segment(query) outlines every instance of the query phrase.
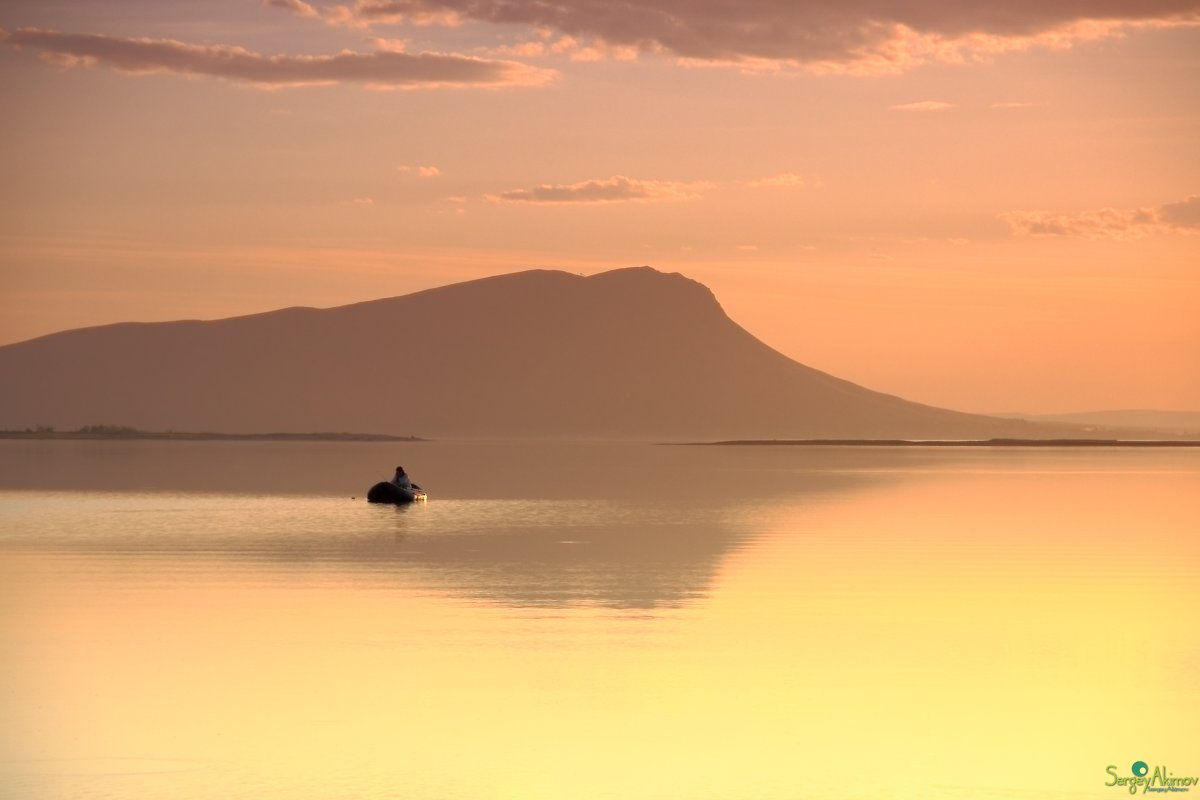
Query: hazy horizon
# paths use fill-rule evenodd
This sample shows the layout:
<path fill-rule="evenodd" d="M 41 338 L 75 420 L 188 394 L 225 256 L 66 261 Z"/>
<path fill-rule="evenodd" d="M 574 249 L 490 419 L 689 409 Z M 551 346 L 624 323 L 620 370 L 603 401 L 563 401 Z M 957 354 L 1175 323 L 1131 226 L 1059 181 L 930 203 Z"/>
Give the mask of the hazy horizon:
<path fill-rule="evenodd" d="M 223 318 L 295 306 L 332 307 L 541 266 L 588 274 L 641 263 L 686 274 L 711 288 L 733 320 L 798 362 L 876 390 L 936 406 L 982 414 L 1009 407 L 1032 415 L 1133 408 L 1200 409 L 1200 274 L 1200 165 L 1195 146 L 1200 107 L 1194 86 L 1200 55 L 1200 2 L 1111 3 L 1094 16 L 1074 6 L 915 0 L 892 5 L 826 1 L 678 5 L 651 0 L 605 16 L 585 2 L 212 0 L 188 3 L 16 1 L 0 5 L 0 95 L 8 122 L 0 136 L 0 344 L 111 322 Z"/>

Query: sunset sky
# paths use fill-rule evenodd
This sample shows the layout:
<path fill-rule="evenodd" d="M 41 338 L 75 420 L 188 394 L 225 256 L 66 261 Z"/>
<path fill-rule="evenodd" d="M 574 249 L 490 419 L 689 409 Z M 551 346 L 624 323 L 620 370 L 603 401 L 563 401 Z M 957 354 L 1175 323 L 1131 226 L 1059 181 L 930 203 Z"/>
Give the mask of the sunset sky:
<path fill-rule="evenodd" d="M 792 358 L 878 390 L 969 412 L 1057 412 L 1123 408 L 1200 409 L 1200 0 L 399 0 L 190 0 L 3 0 L 0 4 L 0 345 L 68 328 L 119 321 L 225 317 L 297 305 L 327 307 L 539 266 L 585 273 L 645 264 L 708 284 L 735 321 Z"/>

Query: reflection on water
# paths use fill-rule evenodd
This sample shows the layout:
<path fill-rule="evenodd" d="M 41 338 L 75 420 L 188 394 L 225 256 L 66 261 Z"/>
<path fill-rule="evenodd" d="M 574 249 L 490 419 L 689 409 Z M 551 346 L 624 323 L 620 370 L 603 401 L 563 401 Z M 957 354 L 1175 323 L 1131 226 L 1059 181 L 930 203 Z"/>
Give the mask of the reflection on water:
<path fill-rule="evenodd" d="M 1184 775 L 1200 774 L 1193 729 L 1200 702 L 1200 458 L 1188 452 L 725 449 L 553 443 L 331 444 L 330 443 L 0 443 L 0 659 L 0 713 L 0 797 L 607 798 L 1112 797 L 1105 766 L 1143 759 Z M 400 508 L 368 505 L 361 492 L 399 462 L 431 491 L 431 502 Z"/>
<path fill-rule="evenodd" d="M 679 605 L 705 592 L 722 555 L 745 534 L 730 524 L 728 509 L 631 506 L 619 502 L 592 500 L 446 500 L 403 507 L 369 505 L 354 499 L 172 494 L 114 493 L 76 494 L 25 492 L 10 494 L 7 508 L 14 521 L 7 538 L 11 550 L 55 551 L 178 570 L 216 559 L 242 571 L 332 574 L 358 585 L 428 585 L 505 605 L 558 606 L 585 605 L 639 608 Z"/>

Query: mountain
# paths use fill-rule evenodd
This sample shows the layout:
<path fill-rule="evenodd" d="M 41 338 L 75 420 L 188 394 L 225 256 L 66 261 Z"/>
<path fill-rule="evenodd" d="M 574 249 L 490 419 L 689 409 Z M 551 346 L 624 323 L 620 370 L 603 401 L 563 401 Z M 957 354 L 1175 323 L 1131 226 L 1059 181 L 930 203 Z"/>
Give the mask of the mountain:
<path fill-rule="evenodd" d="M 73 330 L 0 347 L 0 429 L 46 425 L 69 429 L 96 423 L 131 425 L 142 429 L 236 432 L 273 431 L 362 431 L 441 437 L 496 436 L 597 436 L 672 438 L 973 438 L 1061 436 L 1065 429 L 936 409 L 869 390 L 795 362 L 759 341 L 727 317 L 708 288 L 682 276 L 640 267 L 583 277 L 559 271 L 535 270 L 472 281 L 397 297 L 326 309 L 292 308 L 223 320 L 118 324 Z"/>

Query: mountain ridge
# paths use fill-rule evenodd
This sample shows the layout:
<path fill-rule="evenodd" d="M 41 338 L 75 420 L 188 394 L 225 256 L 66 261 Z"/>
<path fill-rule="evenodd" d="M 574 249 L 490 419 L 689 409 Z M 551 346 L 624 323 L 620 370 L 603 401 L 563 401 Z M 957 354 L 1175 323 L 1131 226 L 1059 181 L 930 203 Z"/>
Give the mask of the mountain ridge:
<path fill-rule="evenodd" d="M 939 409 L 871 390 L 790 359 L 757 339 L 728 317 L 709 288 L 680 274 L 632 267 L 583 276 L 555 270 L 527 270 L 331 308 L 292 307 L 223 319 L 116 324 L 58 332 L 0 348 L 0 380 L 11 389 L 0 402 L 0 429 L 45 425 L 68 428 L 104 421 L 162 430 L 370 430 L 429 436 L 570 436 L 684 438 L 972 438 L 1062 436 L 1065 428 Z"/>

